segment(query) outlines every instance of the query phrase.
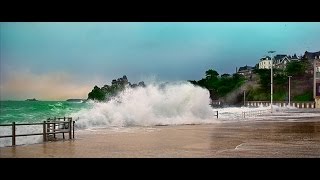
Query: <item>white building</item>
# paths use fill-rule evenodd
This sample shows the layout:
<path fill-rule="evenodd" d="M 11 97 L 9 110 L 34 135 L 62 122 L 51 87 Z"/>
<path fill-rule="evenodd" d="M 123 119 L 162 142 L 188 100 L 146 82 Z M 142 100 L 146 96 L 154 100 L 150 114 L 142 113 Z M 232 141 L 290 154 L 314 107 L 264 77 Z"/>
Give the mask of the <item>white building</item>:
<path fill-rule="evenodd" d="M 259 64 L 259 69 L 271 69 L 271 58 L 268 56 L 261 58 Z"/>
<path fill-rule="evenodd" d="M 282 55 L 277 55 L 273 57 L 273 67 L 277 69 L 285 69 L 287 64 L 292 61 L 297 61 L 299 60 L 297 56 L 295 55 L 291 57 L 292 56 Z M 271 58 L 268 56 L 261 58 L 259 64 L 259 69 L 271 69 Z"/>

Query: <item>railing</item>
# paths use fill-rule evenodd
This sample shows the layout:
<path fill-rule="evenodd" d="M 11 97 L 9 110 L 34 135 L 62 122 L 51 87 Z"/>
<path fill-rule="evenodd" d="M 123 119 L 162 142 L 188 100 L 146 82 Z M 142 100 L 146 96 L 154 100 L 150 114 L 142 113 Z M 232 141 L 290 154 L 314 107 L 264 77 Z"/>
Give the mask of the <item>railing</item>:
<path fill-rule="evenodd" d="M 272 111 L 268 110 L 254 110 L 250 111 L 246 111 L 242 112 L 242 118 L 244 119 L 250 117 L 256 117 L 262 115 L 266 113 L 270 113 Z"/>
<path fill-rule="evenodd" d="M 223 105 L 223 103 L 221 101 L 217 100 L 212 100 L 210 104 L 212 107 L 222 107 Z"/>
<path fill-rule="evenodd" d="M 301 102 L 297 101 L 291 101 L 290 104 L 291 107 L 304 108 L 315 108 L 315 102 L 313 101 L 305 101 Z M 255 107 L 262 106 L 270 106 L 270 101 L 246 101 L 245 104 L 247 106 L 251 106 Z M 288 102 L 284 101 L 275 101 L 274 100 L 273 105 L 278 105 L 276 106 L 283 107 L 288 106 Z"/>
<path fill-rule="evenodd" d="M 43 123 L 23 123 L 17 124 L 13 121 L 12 124 L 0 124 L 0 126 L 12 126 L 12 135 L 8 135 L 0 136 L 0 138 L 7 138 L 12 137 L 12 146 L 16 146 L 16 137 L 25 136 L 43 135 L 43 140 L 45 143 L 48 139 L 49 135 L 53 135 L 54 139 L 56 134 L 61 133 L 63 134 L 63 139 L 65 139 L 64 134 L 64 133 L 68 133 L 69 135 L 69 139 L 75 138 L 74 137 L 74 126 L 75 122 L 74 120 L 73 122 L 71 117 L 66 118 L 67 117 L 62 118 L 58 118 L 50 119 L 50 118 L 46 121 L 41 122 Z M 16 126 L 22 126 L 25 125 L 42 125 L 44 130 L 40 133 L 20 134 L 16 134 Z M 65 121 L 58 121 L 60 120 L 64 119 L 63 120 Z"/>
<path fill-rule="evenodd" d="M 217 117 L 218 120 L 218 111 L 216 111 L 216 115 L 213 115 Z"/>

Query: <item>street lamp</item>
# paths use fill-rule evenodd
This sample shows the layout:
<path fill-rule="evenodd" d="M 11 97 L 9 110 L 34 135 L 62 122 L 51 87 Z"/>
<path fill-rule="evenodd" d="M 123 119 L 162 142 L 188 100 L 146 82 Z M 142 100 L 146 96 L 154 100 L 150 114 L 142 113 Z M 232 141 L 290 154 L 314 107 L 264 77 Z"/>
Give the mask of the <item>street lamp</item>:
<path fill-rule="evenodd" d="M 288 106 L 290 106 L 290 78 L 293 76 L 288 76 L 289 80 L 289 87 L 288 100 Z"/>
<path fill-rule="evenodd" d="M 245 89 L 244 91 L 244 108 L 245 106 Z"/>
<path fill-rule="evenodd" d="M 273 62 L 272 57 L 273 59 L 273 53 L 277 51 L 269 51 L 267 52 L 271 54 L 271 114 L 273 111 L 272 107 L 273 101 Z"/>

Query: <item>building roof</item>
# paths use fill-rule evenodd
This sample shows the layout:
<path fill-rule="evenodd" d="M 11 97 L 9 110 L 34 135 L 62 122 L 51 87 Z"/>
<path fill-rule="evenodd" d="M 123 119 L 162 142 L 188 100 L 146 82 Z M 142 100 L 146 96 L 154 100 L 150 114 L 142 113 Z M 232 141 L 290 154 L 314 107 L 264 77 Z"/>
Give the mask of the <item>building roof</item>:
<path fill-rule="evenodd" d="M 260 60 L 260 61 L 267 60 L 271 60 L 271 57 L 267 56 L 266 57 L 262 57 Z"/>
<path fill-rule="evenodd" d="M 281 54 L 283 55 L 278 55 L 274 56 L 274 60 L 277 60 L 275 61 L 280 60 L 286 57 L 288 55 L 285 55 Z"/>
<path fill-rule="evenodd" d="M 295 53 L 291 58 L 292 59 L 298 59 L 298 58 Z"/>
<path fill-rule="evenodd" d="M 241 67 L 239 68 L 238 72 L 241 71 L 252 70 L 254 68 L 250 66 L 245 65 L 247 66 Z"/>
<path fill-rule="evenodd" d="M 311 59 L 315 59 L 316 55 L 318 58 L 320 55 L 320 51 L 316 52 L 309 52 L 307 50 L 303 56 L 304 58 Z"/>

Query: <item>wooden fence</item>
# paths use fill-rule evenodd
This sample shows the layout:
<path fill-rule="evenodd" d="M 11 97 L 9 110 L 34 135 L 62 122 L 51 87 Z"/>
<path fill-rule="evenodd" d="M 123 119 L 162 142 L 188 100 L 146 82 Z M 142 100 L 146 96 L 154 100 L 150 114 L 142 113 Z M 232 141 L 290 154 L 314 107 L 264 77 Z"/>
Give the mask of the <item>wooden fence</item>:
<path fill-rule="evenodd" d="M 218 120 L 218 111 L 215 112 L 217 113 L 213 116 L 216 116 Z"/>
<path fill-rule="evenodd" d="M 63 118 L 54 118 L 52 119 L 48 118 L 47 121 L 43 121 L 42 123 L 22 123 L 18 124 L 14 122 L 11 123 L 13 124 L 0 124 L 0 126 L 11 126 L 12 128 L 12 133 L 13 134 L 9 135 L 0 136 L 0 138 L 12 138 L 12 146 L 16 146 L 16 137 L 42 135 L 43 137 L 43 142 L 47 142 L 52 135 L 54 139 L 56 138 L 56 134 L 62 133 L 63 137 L 64 140 L 65 138 L 64 134 L 67 133 L 69 134 L 69 139 L 75 138 L 74 137 L 74 127 L 75 121 L 73 121 L 71 117 L 65 117 Z M 42 125 L 43 129 L 42 132 L 26 134 L 16 134 L 16 126 L 25 126 L 27 125 Z"/>

